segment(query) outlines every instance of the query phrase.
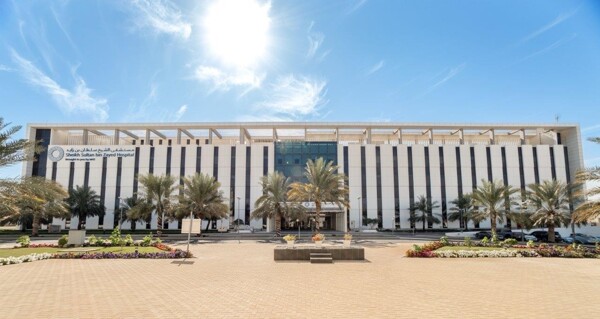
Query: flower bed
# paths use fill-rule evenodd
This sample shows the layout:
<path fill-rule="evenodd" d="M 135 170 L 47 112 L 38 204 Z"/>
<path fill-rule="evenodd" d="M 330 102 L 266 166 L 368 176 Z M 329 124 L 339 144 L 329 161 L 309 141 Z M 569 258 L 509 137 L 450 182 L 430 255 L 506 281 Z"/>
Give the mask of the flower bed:
<path fill-rule="evenodd" d="M 537 246 L 532 243 L 525 245 L 511 245 L 507 242 L 484 244 L 476 247 L 486 247 L 486 249 L 470 249 L 475 246 L 469 240 L 459 244 L 453 244 L 443 238 L 439 241 L 433 242 L 422 245 L 413 245 L 413 249 L 407 250 L 406 257 L 419 257 L 430 258 L 434 257 L 443 258 L 475 258 L 479 257 L 488 258 L 515 257 L 550 257 L 573 258 L 600 258 L 600 247 L 592 248 L 588 248 L 575 244 L 564 247 L 541 244 Z M 453 249 L 445 249 L 441 250 L 442 247 L 453 247 Z M 468 247 L 468 249 L 462 248 L 460 246 Z"/>
<path fill-rule="evenodd" d="M 188 258 L 192 257 L 192 253 L 186 254 L 188 252 L 177 249 L 171 251 L 152 253 L 147 253 L 143 252 L 139 253 L 125 253 L 103 252 L 77 253 L 72 253 L 54 254 L 51 258 L 58 259 L 141 259 L 167 259 Z"/>
<path fill-rule="evenodd" d="M 21 263 L 30 262 L 40 260 L 49 259 L 53 257 L 53 254 L 47 253 L 43 253 L 39 254 L 35 253 L 34 254 L 24 255 L 25 256 L 14 257 L 0 258 L 0 265 L 20 264 Z"/>

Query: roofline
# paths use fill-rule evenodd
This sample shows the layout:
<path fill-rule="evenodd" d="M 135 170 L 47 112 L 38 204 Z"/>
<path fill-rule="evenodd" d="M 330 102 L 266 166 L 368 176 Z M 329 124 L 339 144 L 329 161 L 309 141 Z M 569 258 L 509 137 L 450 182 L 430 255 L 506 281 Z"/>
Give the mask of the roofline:
<path fill-rule="evenodd" d="M 275 129 L 326 129 L 330 128 L 345 129 L 362 129 L 366 128 L 377 129 L 396 129 L 400 128 L 405 129 L 471 129 L 475 130 L 496 129 L 516 130 L 519 129 L 558 129 L 579 128 L 579 123 L 462 123 L 407 122 L 288 122 L 174 122 L 170 123 L 28 123 L 27 128 L 83 129 L 109 130 L 116 129 L 132 130 L 141 129 L 174 130 L 183 128 L 188 129 Z"/>

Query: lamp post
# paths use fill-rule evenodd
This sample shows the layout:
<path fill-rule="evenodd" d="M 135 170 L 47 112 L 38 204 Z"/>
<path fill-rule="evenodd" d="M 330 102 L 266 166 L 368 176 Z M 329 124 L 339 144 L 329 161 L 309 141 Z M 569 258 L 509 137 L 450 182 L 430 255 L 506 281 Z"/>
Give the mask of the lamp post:
<path fill-rule="evenodd" d="M 195 206 L 195 202 L 192 202 L 190 209 L 190 222 L 188 235 L 187 242 L 187 250 L 186 256 L 189 256 L 189 249 L 191 238 L 192 227 L 193 219 L 193 207 Z"/>
<path fill-rule="evenodd" d="M 234 221 L 236 225 L 237 230 L 238 244 L 240 243 L 239 230 L 239 221 L 238 223 L 239 216 L 240 200 L 240 196 L 236 197 L 238 201 L 238 207 L 236 212 L 237 216 L 235 221 Z"/>
<path fill-rule="evenodd" d="M 523 229 L 524 217 L 523 212 L 524 214 L 524 209 L 528 209 L 527 208 L 529 201 L 530 200 L 526 200 L 519 203 L 520 207 L 519 213 L 520 217 L 520 221 L 519 221 L 521 232 L 521 241 L 524 242 L 525 242 L 524 233 Z"/>
<path fill-rule="evenodd" d="M 362 219 L 361 202 L 361 196 L 357 197 L 358 205 L 359 224 L 359 232 L 361 232 L 362 224 Z"/>

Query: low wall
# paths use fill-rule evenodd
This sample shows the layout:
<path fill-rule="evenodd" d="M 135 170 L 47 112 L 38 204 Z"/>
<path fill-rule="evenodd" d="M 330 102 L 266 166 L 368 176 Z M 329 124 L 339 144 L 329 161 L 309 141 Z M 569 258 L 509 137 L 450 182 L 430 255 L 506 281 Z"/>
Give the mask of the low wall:
<path fill-rule="evenodd" d="M 340 246 L 326 246 L 319 248 L 312 246 L 297 246 L 293 248 L 285 246 L 277 246 L 274 250 L 274 261 L 289 260 L 303 260 L 310 261 L 310 253 L 331 253 L 332 259 L 335 260 L 364 260 L 364 248 L 357 246 L 344 247 Z"/>

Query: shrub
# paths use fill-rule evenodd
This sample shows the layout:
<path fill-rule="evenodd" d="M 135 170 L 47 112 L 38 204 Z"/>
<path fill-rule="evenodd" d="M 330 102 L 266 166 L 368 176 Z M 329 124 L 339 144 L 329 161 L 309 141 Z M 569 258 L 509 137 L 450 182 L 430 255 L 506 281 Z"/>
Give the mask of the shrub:
<path fill-rule="evenodd" d="M 124 239 L 125 245 L 130 246 L 132 246 L 134 243 L 133 239 L 131 235 L 132 234 L 127 234 Z"/>
<path fill-rule="evenodd" d="M 17 238 L 16 243 L 20 244 L 20 247 L 29 247 L 30 243 L 31 243 L 30 238 L 28 235 L 24 235 Z"/>
<path fill-rule="evenodd" d="M 109 235 L 109 240 L 111 244 L 111 245 L 116 246 L 121 244 L 121 233 L 119 228 L 114 228 L 110 236 Z"/>
<path fill-rule="evenodd" d="M 495 244 L 499 243 L 499 240 L 496 234 L 493 234 L 491 240 L 492 244 Z"/>
<path fill-rule="evenodd" d="M 348 233 L 345 233 L 344 236 L 344 240 L 352 240 L 352 236 L 353 238 L 352 234 Z"/>
<path fill-rule="evenodd" d="M 479 257 L 490 258 L 513 257 L 536 257 L 540 256 L 533 250 L 513 250 L 499 249 L 497 250 L 453 250 L 437 251 L 433 252 L 435 257 L 448 258 L 475 258 Z"/>
<path fill-rule="evenodd" d="M 319 233 L 316 234 L 312 237 L 313 242 L 314 241 L 322 241 L 326 238 L 325 237 L 323 234 Z"/>
<path fill-rule="evenodd" d="M 512 238 L 507 238 L 502 242 L 502 246 L 506 247 L 510 247 L 517 244 L 519 242 L 516 239 Z"/>
<path fill-rule="evenodd" d="M 447 236 L 443 236 L 439 238 L 441 239 L 438 241 L 446 246 L 449 245 L 449 241 Z"/>
<path fill-rule="evenodd" d="M 534 244 L 533 240 L 529 240 L 526 245 L 528 246 L 526 247 L 533 248 L 535 247 L 535 242 Z"/>
<path fill-rule="evenodd" d="M 464 245 L 468 247 L 471 247 L 472 245 L 472 241 L 471 237 L 464 237 Z"/>
<path fill-rule="evenodd" d="M 141 246 L 142 246 L 146 247 L 151 245 L 153 240 L 152 234 L 150 232 L 149 235 L 143 237 L 141 244 Z"/>
<path fill-rule="evenodd" d="M 18 257 L 14 257 L 0 258 L 0 265 L 21 264 L 19 263 L 29 262 L 46 259 L 50 259 L 53 255 L 49 253 L 43 253 L 39 254 L 35 253 Z"/>
<path fill-rule="evenodd" d="M 482 244 L 487 245 L 489 242 L 489 240 L 486 235 L 481 241 Z"/>
<path fill-rule="evenodd" d="M 287 235 L 282 238 L 286 241 L 294 241 L 296 240 L 296 236 L 291 234 L 289 234 Z"/>
<path fill-rule="evenodd" d="M 68 235 L 63 235 L 58 241 L 58 246 L 61 247 L 65 247 L 67 245 L 68 241 Z"/>

